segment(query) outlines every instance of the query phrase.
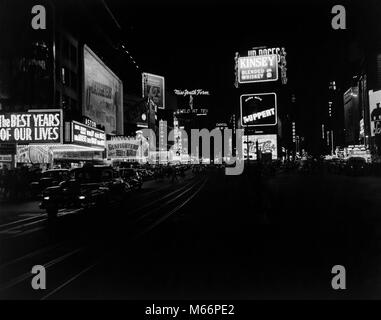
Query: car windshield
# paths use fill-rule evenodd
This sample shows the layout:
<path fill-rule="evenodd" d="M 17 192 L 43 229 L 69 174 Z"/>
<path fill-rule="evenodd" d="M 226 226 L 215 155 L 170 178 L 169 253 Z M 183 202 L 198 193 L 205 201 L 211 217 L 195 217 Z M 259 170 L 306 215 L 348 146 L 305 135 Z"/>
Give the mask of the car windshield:
<path fill-rule="evenodd" d="M 42 178 L 56 178 L 64 176 L 67 174 L 67 171 L 56 170 L 54 171 L 47 171 L 43 173 L 42 174 Z"/>
<path fill-rule="evenodd" d="M 91 168 L 93 169 L 80 170 L 76 170 L 72 172 L 72 177 L 79 181 L 83 183 L 93 183 L 111 180 L 113 177 L 113 171 L 108 169 L 99 169 Z"/>
<path fill-rule="evenodd" d="M 126 177 L 124 178 L 136 176 L 136 174 L 135 170 L 131 169 L 124 169 L 126 170 L 122 170 L 121 173 L 122 177 Z"/>

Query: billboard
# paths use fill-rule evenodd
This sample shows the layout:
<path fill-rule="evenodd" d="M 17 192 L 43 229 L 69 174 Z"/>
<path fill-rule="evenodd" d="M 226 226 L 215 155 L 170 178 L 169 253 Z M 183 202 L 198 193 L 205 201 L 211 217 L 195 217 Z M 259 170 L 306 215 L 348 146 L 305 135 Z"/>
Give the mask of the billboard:
<path fill-rule="evenodd" d="M 273 126 L 277 124 L 277 98 L 275 93 L 261 93 L 257 94 L 245 94 L 240 96 L 240 106 L 241 120 L 242 126 L 252 127 L 265 126 Z"/>
<path fill-rule="evenodd" d="M 243 149 L 243 154 L 246 160 L 248 153 L 249 148 L 249 156 L 251 160 L 257 160 L 256 147 L 256 141 L 258 141 L 259 150 L 262 154 L 267 153 L 272 153 L 272 160 L 276 160 L 278 156 L 277 151 L 277 135 L 273 134 L 266 135 L 244 135 L 242 141 Z"/>
<path fill-rule="evenodd" d="M 370 90 L 369 93 L 370 123 L 371 132 L 371 136 L 380 135 L 381 133 L 381 106 L 380 108 L 381 100 L 381 90 L 376 91 Z"/>
<path fill-rule="evenodd" d="M 31 110 L 27 112 L 7 113 L 0 113 L 0 143 L 16 143 L 20 144 L 41 143 L 45 144 L 62 143 L 63 135 L 62 110 L 56 109 L 46 109 L 42 110 Z"/>
<path fill-rule="evenodd" d="M 118 139 L 107 141 L 107 159 L 122 159 L 135 158 L 141 155 L 141 140 L 134 138 L 118 138 Z"/>
<path fill-rule="evenodd" d="M 120 79 L 104 64 L 100 58 L 85 45 L 84 46 L 83 52 L 84 56 L 84 81 L 83 88 L 84 92 L 83 97 L 83 105 L 82 107 L 83 115 L 94 121 L 99 125 L 104 126 L 106 134 L 123 134 L 123 85 Z"/>
<path fill-rule="evenodd" d="M 105 136 L 105 132 L 101 130 L 91 127 L 75 121 L 72 121 L 72 131 L 71 129 L 72 137 L 72 142 L 81 145 L 92 147 L 105 147 L 106 138 Z"/>
<path fill-rule="evenodd" d="M 268 55 L 238 57 L 238 83 L 248 83 L 261 82 L 274 81 L 278 80 L 278 58 L 277 54 L 272 54 Z"/>
<path fill-rule="evenodd" d="M 142 86 L 143 94 L 142 92 L 143 97 L 147 97 L 153 101 L 159 109 L 165 109 L 165 81 L 164 77 L 148 73 L 142 73 Z"/>

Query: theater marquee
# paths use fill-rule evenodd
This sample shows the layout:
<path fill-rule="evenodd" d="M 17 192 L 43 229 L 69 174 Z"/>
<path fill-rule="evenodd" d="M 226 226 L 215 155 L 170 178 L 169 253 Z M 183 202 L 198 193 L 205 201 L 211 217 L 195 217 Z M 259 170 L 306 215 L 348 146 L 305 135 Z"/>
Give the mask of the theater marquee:
<path fill-rule="evenodd" d="M 72 142 L 76 144 L 91 147 L 98 147 L 105 148 L 106 144 L 106 139 L 105 132 L 101 130 L 97 129 L 75 121 L 72 121 L 71 126 L 72 124 Z"/>
<path fill-rule="evenodd" d="M 62 110 L 54 109 L 45 109 L 43 110 L 29 110 L 28 112 L 6 113 L 0 113 L 0 143 L 34 144 L 37 143 L 49 144 L 56 143 L 62 143 L 63 135 L 62 114 Z"/>

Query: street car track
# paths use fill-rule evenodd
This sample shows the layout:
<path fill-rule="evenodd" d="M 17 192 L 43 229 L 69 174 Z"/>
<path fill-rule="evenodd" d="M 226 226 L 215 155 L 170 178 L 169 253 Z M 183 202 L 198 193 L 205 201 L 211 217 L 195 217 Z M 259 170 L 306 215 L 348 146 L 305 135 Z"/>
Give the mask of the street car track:
<path fill-rule="evenodd" d="M 194 184 L 194 180 L 185 185 L 180 188 L 175 190 L 172 192 L 154 200 L 142 206 L 137 208 L 128 214 L 134 215 L 154 205 L 185 189 L 190 185 Z M 0 266 L 0 270 L 7 266 L 31 257 L 43 252 L 48 251 L 52 248 L 55 248 L 59 245 L 54 244 L 44 248 L 36 250 L 32 252 L 16 258 L 1 265 Z M 25 226 L 31 225 L 39 222 L 43 222 L 47 221 L 46 214 L 43 214 L 44 218 L 38 221 L 28 224 L 22 224 L 11 228 L 6 230 L 0 231 L 0 234 L 4 232 L 10 232 L 14 229 L 21 228 L 25 228 Z M 20 236 L 28 234 L 28 230 L 23 230 L 25 231 L 21 233 L 16 236 Z M 174 186 L 172 185 L 160 189 L 163 190 Z M 58 244 L 64 243 L 68 241 L 63 241 Z M 45 226 L 42 226 L 41 229 L 45 229 Z M 39 230 L 32 229 L 33 232 Z M 17 237 L 15 236 L 6 239 L 14 238 Z M 57 217 L 63 216 L 62 214 Z"/>
<path fill-rule="evenodd" d="M 44 228 L 44 225 L 40 228 L 36 228 L 32 230 L 26 230 L 27 227 L 32 226 L 36 224 L 46 222 L 48 219 L 46 213 L 41 213 L 36 216 L 22 219 L 3 224 L 0 225 L 0 234 L 9 234 L 11 238 L 18 237 L 31 232 L 38 231 Z M 155 193 L 159 193 L 164 190 L 169 189 L 173 187 L 173 185 L 168 185 L 145 193 L 141 193 L 137 196 L 142 197 L 151 195 Z M 57 218 L 61 217 L 65 215 L 81 211 L 83 209 L 76 209 L 72 210 L 60 209 Z M 159 198 L 151 203 L 144 206 L 145 208 L 164 199 L 165 197 Z M 136 211 L 142 210 L 139 207 Z M 167 196 L 171 195 L 173 192 L 167 195 Z"/>
<path fill-rule="evenodd" d="M 133 238 L 133 240 L 136 240 L 143 236 L 158 226 L 166 220 L 171 216 L 182 208 L 189 202 L 199 193 L 206 183 L 208 179 L 206 178 L 200 181 L 196 181 L 191 187 L 186 190 L 186 192 L 182 192 L 181 195 L 185 194 L 196 187 L 196 190 L 188 197 L 178 205 L 149 226 L 144 229 L 139 233 L 136 234 Z M 52 297 L 55 294 L 72 283 L 74 281 L 95 267 L 104 260 L 99 258 L 99 260 L 87 266 L 76 273 L 46 294 L 39 300 L 45 300 Z M 179 198 L 177 194 L 176 199 Z"/>
<path fill-rule="evenodd" d="M 163 222 L 189 202 L 202 188 L 205 184 L 207 179 L 196 179 L 196 181 L 192 180 L 191 182 L 172 192 L 150 202 L 142 207 L 138 208 L 134 211 L 138 212 L 166 199 L 171 198 L 165 204 L 151 209 L 145 214 L 145 218 L 149 217 L 155 212 L 159 211 L 175 201 L 188 194 L 194 189 L 197 190 L 192 194 L 191 194 L 183 201 L 173 209 L 169 210 L 163 216 L 156 219 L 142 230 L 134 235 L 131 240 L 135 240 L 156 227 Z M 41 264 L 47 269 L 57 269 L 59 265 L 73 258 L 87 249 L 87 247 L 85 246 L 71 250 L 47 262 L 42 263 L 44 256 L 70 241 L 62 241 L 62 242 L 40 249 L 17 258 L 11 261 L 7 262 L 0 266 L 0 273 L 4 269 L 21 263 L 27 259 L 35 257 L 33 261 L 40 261 L 34 264 Z M 102 255 L 102 258 L 97 261 L 87 265 L 68 279 L 59 285 L 58 285 L 46 295 L 42 298 L 44 299 L 48 298 L 55 293 L 75 280 L 84 273 L 90 270 L 104 259 Z M 32 274 L 28 271 L 0 285 L 0 296 L 6 296 L 6 291 L 15 287 L 32 278 Z M 139 219 L 141 222 L 143 219 Z"/>

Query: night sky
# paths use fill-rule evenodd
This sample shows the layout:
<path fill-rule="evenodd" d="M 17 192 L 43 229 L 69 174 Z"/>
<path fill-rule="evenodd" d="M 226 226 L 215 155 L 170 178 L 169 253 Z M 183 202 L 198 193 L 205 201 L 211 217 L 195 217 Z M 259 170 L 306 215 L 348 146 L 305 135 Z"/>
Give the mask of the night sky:
<path fill-rule="evenodd" d="M 320 132 L 320 119 L 327 102 L 326 96 L 329 80 L 335 80 L 341 89 L 349 87 L 353 62 L 361 49 L 376 39 L 377 17 L 377 1 L 341 1 L 347 11 L 347 30 L 335 31 L 331 28 L 331 8 L 337 2 L 325 1 L 284 1 L 156 1 L 132 1 L 108 0 L 107 3 L 121 27 L 120 33 L 125 40 L 130 51 L 144 70 L 166 76 L 166 87 L 187 89 L 200 88 L 210 90 L 213 96 L 211 120 L 224 120 L 238 106 L 237 91 L 233 86 L 234 78 L 234 52 L 238 51 L 243 53 L 255 46 L 286 47 L 288 64 L 289 92 L 295 93 L 301 119 L 300 127 L 310 144 L 314 143 Z M 247 90 L 270 90 L 276 87 L 270 85 L 263 86 L 259 85 Z"/>
<path fill-rule="evenodd" d="M 238 110 L 240 94 L 284 90 L 288 96 L 295 93 L 299 117 L 298 129 L 310 145 L 316 145 L 320 135 L 321 118 L 326 110 L 328 85 L 330 80 L 335 80 L 340 90 L 345 91 L 351 84 L 352 77 L 362 51 L 367 51 L 381 41 L 379 21 L 381 10 L 379 0 L 339 1 L 347 10 L 347 30 L 334 31 L 331 27 L 331 7 L 339 2 L 326 0 L 300 1 L 295 0 L 287 1 L 225 0 L 221 1 L 201 0 L 192 1 L 154 0 L 54 0 L 57 4 L 67 10 L 62 18 L 68 26 L 75 28 L 88 26 L 94 30 L 81 40 L 95 50 L 112 70 L 123 80 L 125 92 L 141 95 L 141 71 L 164 75 L 167 89 L 208 89 L 212 94 L 209 107 L 211 123 L 226 121 L 230 115 Z M 275 83 L 241 86 L 240 90 L 234 89 L 234 52 L 244 53 L 256 46 L 277 47 L 285 46 L 287 53 L 288 85 L 283 87 Z M 117 50 L 123 43 L 141 69 L 136 69 L 127 55 Z M 106 7 L 110 9 L 116 20 L 108 13 Z M 82 14 L 74 14 L 79 7 Z"/>

